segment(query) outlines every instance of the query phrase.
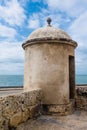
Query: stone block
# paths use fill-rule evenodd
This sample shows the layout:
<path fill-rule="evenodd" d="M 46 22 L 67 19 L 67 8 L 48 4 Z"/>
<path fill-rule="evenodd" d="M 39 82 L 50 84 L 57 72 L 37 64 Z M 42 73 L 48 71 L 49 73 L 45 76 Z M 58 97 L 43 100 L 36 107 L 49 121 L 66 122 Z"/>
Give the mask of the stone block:
<path fill-rule="evenodd" d="M 9 122 L 6 118 L 2 117 L 0 117 L 0 130 L 9 130 Z"/>
<path fill-rule="evenodd" d="M 75 110 L 73 110 L 73 105 L 71 101 L 69 104 L 64 104 L 66 105 L 62 104 L 64 105 L 60 104 L 62 105 L 44 105 L 43 109 L 43 113 L 54 115 L 56 114 L 57 115 L 64 115 L 73 114 L 71 113 Z"/>
<path fill-rule="evenodd" d="M 22 113 L 22 122 L 25 122 L 27 119 L 28 121 L 28 119 L 30 116 L 28 109 L 24 109 L 24 111 Z"/>
<path fill-rule="evenodd" d="M 10 119 L 10 126 L 15 127 L 17 127 L 20 122 L 21 124 L 22 120 L 22 112 L 20 110 L 19 112 L 13 115 Z"/>

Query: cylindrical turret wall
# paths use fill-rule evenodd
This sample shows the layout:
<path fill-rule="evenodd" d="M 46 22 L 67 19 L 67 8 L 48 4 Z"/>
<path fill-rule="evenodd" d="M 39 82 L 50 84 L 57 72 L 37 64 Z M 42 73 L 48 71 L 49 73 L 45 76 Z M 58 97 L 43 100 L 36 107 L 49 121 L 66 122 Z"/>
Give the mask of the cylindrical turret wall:
<path fill-rule="evenodd" d="M 59 42 L 60 41 L 56 42 L 52 40 L 52 42 L 42 42 L 44 43 L 37 42 L 37 44 L 31 44 L 25 47 L 25 63 L 24 80 L 24 89 L 32 89 L 41 88 L 43 93 L 43 104 L 68 104 L 69 102 L 70 89 L 69 88 L 70 85 L 69 80 L 69 56 L 74 56 L 74 50 L 75 46 L 73 46 L 70 42 L 70 44 L 66 42 L 63 41 L 63 43 Z"/>
<path fill-rule="evenodd" d="M 65 115 L 73 112 L 73 106 L 75 95 L 75 67 L 74 52 L 75 48 L 77 45 L 77 43 L 71 39 L 71 37 L 64 31 L 60 29 L 54 27 L 50 25 L 52 19 L 48 18 L 47 21 L 48 22 L 48 26 L 47 27 L 43 27 L 36 30 L 30 34 L 25 43 L 23 43 L 23 47 L 25 50 L 25 59 L 24 84 L 24 88 L 25 90 L 32 89 L 36 89 L 40 88 L 42 91 L 43 96 L 42 99 L 43 109 L 48 113 L 56 113 L 61 115 Z"/>

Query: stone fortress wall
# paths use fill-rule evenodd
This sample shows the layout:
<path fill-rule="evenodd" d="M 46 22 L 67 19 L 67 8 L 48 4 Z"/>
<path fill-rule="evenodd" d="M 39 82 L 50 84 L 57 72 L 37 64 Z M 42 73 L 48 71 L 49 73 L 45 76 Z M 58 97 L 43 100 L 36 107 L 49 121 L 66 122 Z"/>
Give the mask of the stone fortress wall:
<path fill-rule="evenodd" d="M 19 94 L 14 94 L 2 97 L 0 97 L 0 130 L 16 130 L 16 127 L 18 127 L 18 125 L 32 118 L 36 118 L 44 113 L 42 109 L 43 108 L 42 103 L 42 93 L 40 89 L 36 89 L 38 90 L 34 90 L 23 92 Z M 87 88 L 85 87 L 80 87 L 76 88 L 75 105 L 74 109 L 80 110 L 87 111 Z M 62 112 L 62 108 L 60 111 L 59 109 L 59 112 Z M 58 107 L 57 110 L 58 111 Z"/>
<path fill-rule="evenodd" d="M 83 87 L 78 87 L 76 90 L 75 104 L 76 109 L 78 110 L 87 111 L 87 86 L 85 87 L 81 86 Z"/>
<path fill-rule="evenodd" d="M 24 122 L 30 118 L 32 118 L 38 116 L 40 113 L 41 96 L 41 90 L 37 90 L 39 89 L 31 91 L 24 92 L 20 94 L 14 94 L 2 97 L 0 97 L 0 130 L 14 130 L 20 123 Z"/>

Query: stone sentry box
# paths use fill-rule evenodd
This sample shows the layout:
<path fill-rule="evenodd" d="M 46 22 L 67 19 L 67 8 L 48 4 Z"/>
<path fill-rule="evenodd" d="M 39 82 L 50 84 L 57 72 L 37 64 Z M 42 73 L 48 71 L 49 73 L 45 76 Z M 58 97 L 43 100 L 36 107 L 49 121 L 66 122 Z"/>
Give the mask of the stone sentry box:
<path fill-rule="evenodd" d="M 32 32 L 23 45 L 22 45 L 25 51 L 25 59 L 24 78 L 24 89 L 34 89 L 38 88 L 42 89 L 43 95 L 42 102 L 44 110 L 46 110 L 47 113 L 57 113 L 61 115 L 65 115 L 71 113 L 73 108 L 72 105 L 72 98 L 74 101 L 75 95 L 75 61 L 74 59 L 75 55 L 74 51 L 77 45 L 77 43 L 71 39 L 71 37 L 65 32 L 64 31 L 54 27 L 50 25 L 51 21 L 51 19 L 49 18 L 47 19 L 48 25 L 47 27 L 43 27 L 38 29 L 33 32 Z"/>

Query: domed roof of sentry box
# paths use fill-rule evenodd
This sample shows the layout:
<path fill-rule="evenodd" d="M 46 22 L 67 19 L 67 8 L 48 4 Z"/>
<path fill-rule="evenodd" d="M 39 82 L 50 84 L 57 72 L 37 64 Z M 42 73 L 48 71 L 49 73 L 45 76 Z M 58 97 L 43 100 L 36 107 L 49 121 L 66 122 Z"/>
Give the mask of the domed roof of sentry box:
<path fill-rule="evenodd" d="M 50 25 L 51 19 L 49 18 L 47 19 L 48 25 L 47 27 L 43 27 L 38 29 L 31 33 L 31 34 L 28 38 L 27 40 L 41 38 L 47 38 L 45 37 L 49 38 L 53 38 L 51 39 L 58 38 L 62 38 L 71 39 L 71 38 L 66 32 L 62 30 L 57 28 Z"/>
<path fill-rule="evenodd" d="M 34 31 L 29 35 L 27 39 L 23 45 L 23 47 L 26 48 L 24 46 L 27 46 L 25 45 L 26 43 L 31 44 L 36 43 L 38 41 L 42 42 L 40 41 L 45 41 L 49 40 L 47 41 L 52 40 L 64 40 L 62 41 L 66 40 L 64 41 L 68 40 L 66 41 L 72 41 L 71 37 L 64 31 L 58 28 L 56 28 L 50 25 L 51 21 L 51 18 L 49 18 L 47 19 L 48 25 L 47 27 L 43 27 L 38 29 Z"/>

